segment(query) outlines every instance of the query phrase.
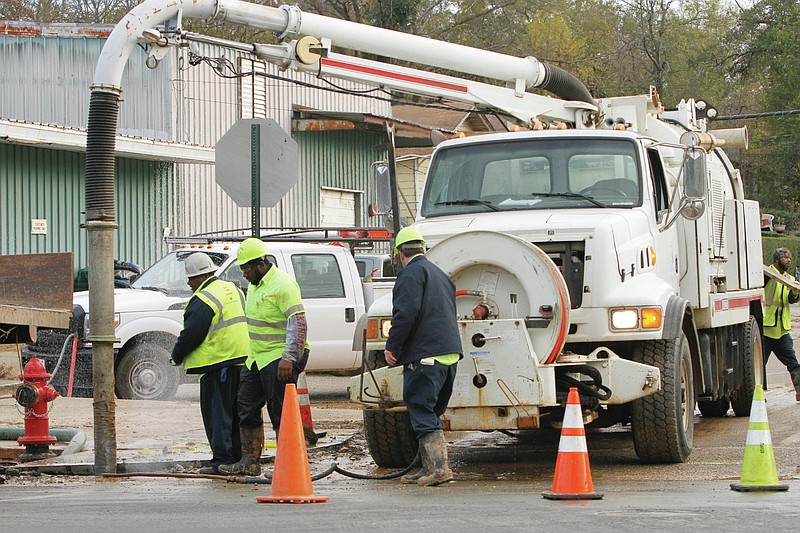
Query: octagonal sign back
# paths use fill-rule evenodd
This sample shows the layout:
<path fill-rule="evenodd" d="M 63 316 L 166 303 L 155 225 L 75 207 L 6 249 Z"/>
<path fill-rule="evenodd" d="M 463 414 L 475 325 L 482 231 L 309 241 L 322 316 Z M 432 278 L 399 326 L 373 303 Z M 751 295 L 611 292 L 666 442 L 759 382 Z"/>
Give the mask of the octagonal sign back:
<path fill-rule="evenodd" d="M 280 200 L 298 181 L 298 165 L 297 144 L 285 130 L 273 119 L 240 119 L 218 141 L 215 148 L 215 180 L 239 207 L 252 207 L 252 159 L 253 125 L 259 126 L 260 178 L 260 207 L 271 207 L 276 205 Z"/>

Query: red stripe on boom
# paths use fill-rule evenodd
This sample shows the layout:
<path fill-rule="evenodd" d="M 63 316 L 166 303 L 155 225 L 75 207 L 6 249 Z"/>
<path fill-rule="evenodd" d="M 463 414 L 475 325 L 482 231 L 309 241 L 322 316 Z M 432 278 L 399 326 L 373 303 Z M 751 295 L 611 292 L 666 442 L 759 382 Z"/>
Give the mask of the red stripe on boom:
<path fill-rule="evenodd" d="M 465 93 L 469 90 L 466 86 L 449 83 L 426 78 L 418 76 L 399 73 L 373 67 L 358 65 L 328 58 L 322 58 L 322 64 L 328 67 L 352 71 L 407 82 L 444 89 L 452 91 Z"/>

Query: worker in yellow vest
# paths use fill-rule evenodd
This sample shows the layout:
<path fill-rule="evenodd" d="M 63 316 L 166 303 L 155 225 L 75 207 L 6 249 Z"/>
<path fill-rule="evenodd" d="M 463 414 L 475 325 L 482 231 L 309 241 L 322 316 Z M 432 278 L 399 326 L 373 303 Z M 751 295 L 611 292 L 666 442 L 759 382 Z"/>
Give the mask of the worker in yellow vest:
<path fill-rule="evenodd" d="M 797 359 L 790 333 L 791 327 L 791 318 L 789 305 L 800 300 L 800 292 L 785 285 L 772 278 L 768 278 L 764 286 L 765 300 L 765 313 L 763 321 L 764 329 L 764 342 L 765 362 L 773 352 L 786 367 L 790 374 L 796 393 L 796 401 L 800 402 L 800 364 Z M 773 263 L 769 268 L 796 282 L 797 280 L 787 272 L 792 262 L 791 252 L 785 248 L 779 248 L 774 251 L 773 258 Z"/>
<path fill-rule="evenodd" d="M 218 279 L 215 275 L 217 267 L 206 253 L 193 253 L 184 262 L 188 283 L 194 292 L 184 308 L 184 328 L 180 334 L 172 351 L 171 359 L 176 366 L 182 364 L 188 374 L 200 374 L 200 407 L 206 433 L 212 452 L 211 465 L 200 469 L 200 473 L 217 474 L 221 466 L 236 463 L 241 457 L 241 450 L 237 400 L 241 369 L 249 350 L 248 334 L 244 310 L 244 294 L 234 283 Z"/>
<path fill-rule="evenodd" d="M 242 459 L 235 464 L 219 468 L 223 474 L 259 475 L 261 471 L 260 460 L 264 439 L 262 409 L 266 405 L 269 417 L 276 435 L 280 428 L 281 415 L 286 384 L 291 383 L 296 385 L 298 377 L 305 367 L 308 357 L 307 328 L 305 312 L 299 286 L 292 277 L 270 262 L 266 243 L 256 238 L 247 238 L 237 249 L 237 262 L 245 278 L 249 283 L 245 309 L 250 340 L 250 352 L 241 374 L 241 382 L 238 400 L 242 445 Z"/>

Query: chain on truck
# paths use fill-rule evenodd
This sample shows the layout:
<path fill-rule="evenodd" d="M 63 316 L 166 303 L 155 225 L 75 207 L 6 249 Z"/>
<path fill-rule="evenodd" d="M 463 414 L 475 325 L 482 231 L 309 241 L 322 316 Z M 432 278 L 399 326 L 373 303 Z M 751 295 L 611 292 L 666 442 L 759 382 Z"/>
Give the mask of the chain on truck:
<path fill-rule="evenodd" d="M 458 316 L 464 351 L 450 405 L 443 418 L 446 429 L 524 431 L 559 427 L 569 386 L 579 386 L 587 427 L 630 424 L 637 455 L 645 462 L 682 462 L 692 453 L 695 404 L 704 416 L 749 415 L 753 386 L 764 381 L 761 333 L 763 282 L 758 203 L 745 198 L 742 177 L 722 148 L 746 148 L 746 130 L 710 130 L 699 101 L 683 99 L 675 109 L 666 109 L 654 89 L 643 95 L 595 99 L 581 82 L 562 69 L 530 57 L 519 58 L 311 14 L 292 6 L 271 7 L 232 0 L 165 3 L 161 0 L 139 4 L 115 29 L 97 67 L 92 100 L 102 121 L 102 100 L 118 93 L 124 62 L 136 44 L 147 45 L 149 64 L 156 65 L 169 46 L 195 41 L 231 46 L 286 69 L 305 71 L 320 77 L 353 80 L 392 91 L 472 104 L 475 109 L 492 111 L 503 119 L 509 132 L 443 141 L 434 150 L 414 225 L 425 235 L 429 259 L 447 271 L 458 287 Z M 353 343 L 366 351 L 367 371 L 351 382 L 351 399 L 364 403 L 365 430 L 372 456 L 380 466 L 407 465 L 417 450 L 402 402 L 402 369 L 386 367 L 381 355 L 390 324 L 391 303 L 390 295 L 372 304 Z M 180 19 L 190 16 L 224 21 L 274 32 L 279 44 L 233 43 L 184 31 Z M 353 50 L 496 81 L 498 85 L 337 53 L 333 49 Z"/>

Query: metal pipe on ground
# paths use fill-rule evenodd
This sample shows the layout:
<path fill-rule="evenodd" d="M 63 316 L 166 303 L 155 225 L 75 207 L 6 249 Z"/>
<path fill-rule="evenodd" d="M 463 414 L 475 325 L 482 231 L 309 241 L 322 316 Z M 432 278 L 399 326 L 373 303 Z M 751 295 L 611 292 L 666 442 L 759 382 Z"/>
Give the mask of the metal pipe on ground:
<path fill-rule="evenodd" d="M 83 431 L 75 429 L 50 429 L 49 434 L 55 437 L 58 442 L 67 442 L 68 444 L 59 456 L 70 455 L 82 451 L 87 441 L 86 435 Z M 25 436 L 25 432 L 23 428 L 14 428 L 0 427 L 0 441 L 15 441 L 19 438 Z"/>

